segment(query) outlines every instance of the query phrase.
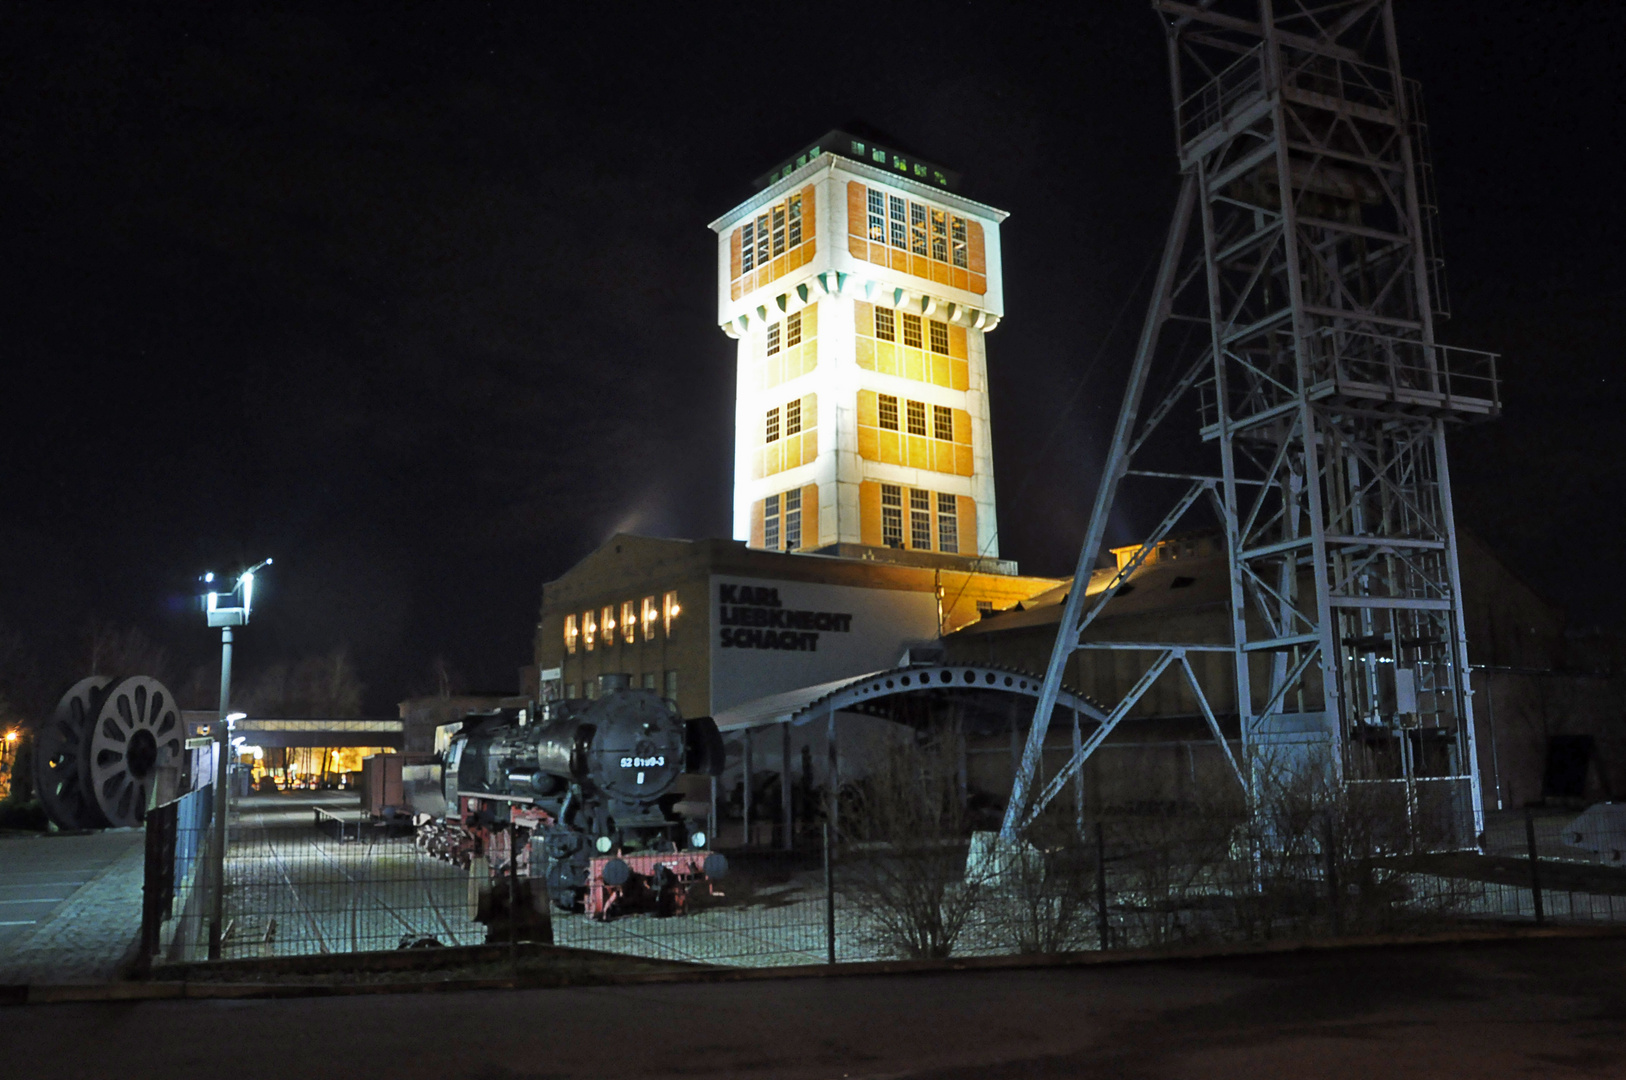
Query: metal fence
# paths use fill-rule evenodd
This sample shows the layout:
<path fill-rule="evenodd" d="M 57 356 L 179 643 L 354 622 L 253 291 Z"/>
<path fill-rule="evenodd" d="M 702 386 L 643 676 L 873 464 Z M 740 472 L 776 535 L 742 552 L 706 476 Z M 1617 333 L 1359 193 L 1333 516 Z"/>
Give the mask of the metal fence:
<path fill-rule="evenodd" d="M 203 904 L 212 885 L 204 857 L 209 840 L 208 827 L 212 819 L 213 785 L 207 785 L 148 812 L 145 818 L 145 858 L 142 925 L 142 948 L 147 957 L 165 956 L 178 947 L 184 951 L 188 939 L 196 936 L 203 924 Z"/>
<path fill-rule="evenodd" d="M 1358 935 L 1510 922 L 1626 921 L 1626 808 L 1604 804 L 1583 812 L 1535 811 L 1492 818 L 1481 851 L 1378 852 L 1360 823 L 1315 820 L 1300 836 L 1263 838 L 1235 819 L 1178 812 L 1129 814 L 1056 829 L 1033 845 L 1002 848 L 986 839 L 850 836 L 793 852 L 746 848 L 729 851 L 729 876 L 696 892 L 681 917 L 634 911 L 606 921 L 554 911 L 553 943 L 660 960 L 743 966 L 793 965 L 909 957 L 989 955 Z M 471 873 L 419 851 L 409 826 L 366 819 L 352 795 L 325 793 L 310 795 L 254 795 L 235 800 L 230 821 L 221 957 L 231 959 L 488 943 L 487 928 L 472 918 Z M 198 869 L 207 850 L 208 794 L 196 793 L 149 816 L 149 952 L 174 960 L 204 959 L 208 945 L 199 897 L 213 885 Z"/>

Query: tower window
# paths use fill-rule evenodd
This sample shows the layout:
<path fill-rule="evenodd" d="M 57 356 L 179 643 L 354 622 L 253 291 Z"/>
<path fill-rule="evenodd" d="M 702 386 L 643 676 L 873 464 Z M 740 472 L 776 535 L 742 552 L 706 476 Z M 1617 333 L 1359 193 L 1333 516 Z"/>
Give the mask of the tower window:
<path fill-rule="evenodd" d="M 583 613 L 582 620 L 582 639 L 586 650 L 590 652 L 594 650 L 597 637 L 597 621 L 594 613 L 590 610 Z"/>
<path fill-rule="evenodd" d="M 784 550 L 791 551 L 801 547 L 801 492 L 798 488 L 784 493 Z"/>
<path fill-rule="evenodd" d="M 877 306 L 874 311 L 876 337 L 881 340 L 896 341 L 895 317 L 891 310 Z"/>
<path fill-rule="evenodd" d="M 878 408 L 878 426 L 883 429 L 895 431 L 899 429 L 898 400 L 897 396 L 881 394 L 877 396 Z"/>
<path fill-rule="evenodd" d="M 884 194 L 871 187 L 868 191 L 868 239 L 874 242 L 885 243 L 886 239 L 885 214 L 885 203 Z"/>
<path fill-rule="evenodd" d="M 621 625 L 623 640 L 626 644 L 633 644 L 636 640 L 636 628 L 637 622 L 636 618 L 635 603 L 629 600 L 622 603 L 621 608 Z"/>
<path fill-rule="evenodd" d="M 748 222 L 742 227 L 741 239 L 742 273 L 751 271 L 755 265 L 755 222 Z"/>
<path fill-rule="evenodd" d="M 967 227 L 965 219 L 956 216 L 951 218 L 953 265 L 962 268 L 968 267 Z"/>
<path fill-rule="evenodd" d="M 787 437 L 794 436 L 800 433 L 802 429 L 801 400 L 797 399 L 788 403 L 785 407 L 785 433 Z"/>
<path fill-rule="evenodd" d="M 933 208 L 930 213 L 931 227 L 932 259 L 941 262 L 948 262 L 947 231 L 947 215 L 945 211 Z"/>
<path fill-rule="evenodd" d="M 939 493 L 937 497 L 938 550 L 948 553 L 958 553 L 957 501 L 955 495 Z"/>
<path fill-rule="evenodd" d="M 766 411 L 764 442 L 771 443 L 778 440 L 780 436 L 780 409 L 776 407 Z"/>
<path fill-rule="evenodd" d="M 896 485 L 881 484 L 882 526 L 883 543 L 888 547 L 903 548 L 903 525 L 901 488 Z"/>
<path fill-rule="evenodd" d="M 769 214 L 760 214 L 756 219 L 757 251 L 756 263 L 760 266 L 766 265 L 770 258 L 770 247 Z"/>
<path fill-rule="evenodd" d="M 953 434 L 952 410 L 946 407 L 934 405 L 932 409 L 933 417 L 933 434 L 936 439 L 953 442 Z"/>
<path fill-rule="evenodd" d="M 653 640 L 655 627 L 659 617 L 655 597 L 649 596 L 642 599 L 641 616 L 643 639 L 647 642 Z"/>
<path fill-rule="evenodd" d="M 580 637 L 580 631 L 577 617 L 574 613 L 565 615 L 563 634 L 567 653 L 573 655 L 577 652 L 577 648 Z"/>
<path fill-rule="evenodd" d="M 786 211 L 784 206 L 775 206 L 772 211 L 772 251 L 775 256 L 783 254 L 786 247 Z"/>
<path fill-rule="evenodd" d="M 910 203 L 911 238 L 911 253 L 923 256 L 927 255 L 926 207 L 917 203 Z"/>
<path fill-rule="evenodd" d="M 797 346 L 802 340 L 802 315 L 800 311 L 788 317 L 786 321 L 785 347 Z"/>
<path fill-rule="evenodd" d="M 909 434 L 923 436 L 927 435 L 926 412 L 924 403 L 912 400 L 906 400 L 907 430 Z"/>
<path fill-rule="evenodd" d="M 681 613 L 681 609 L 676 591 L 668 591 L 663 594 L 663 601 L 664 633 L 669 639 L 672 635 L 673 623 Z M 668 672 L 670 692 L 675 693 L 675 676 Z"/>
<path fill-rule="evenodd" d="M 888 196 L 891 246 L 901 249 L 907 249 L 906 200 L 896 196 Z"/>
<path fill-rule="evenodd" d="M 780 543 L 780 495 L 771 495 L 764 500 L 764 547 L 770 550 L 778 550 Z"/>
<path fill-rule="evenodd" d="M 902 315 L 903 331 L 903 342 L 905 346 L 919 348 L 923 345 L 921 320 L 920 316 L 906 313 Z"/>
<path fill-rule="evenodd" d="M 798 194 L 790 197 L 788 201 L 788 245 L 795 246 L 802 242 L 802 196 Z"/>
<path fill-rule="evenodd" d="M 615 632 L 616 628 L 615 611 L 614 606 L 604 606 L 601 611 L 601 627 L 603 645 L 607 648 L 615 643 L 616 636 Z"/>
<path fill-rule="evenodd" d="M 948 325 L 944 322 L 930 319 L 929 324 L 929 333 L 931 352 L 941 355 L 949 355 Z"/>
<path fill-rule="evenodd" d="M 922 550 L 930 550 L 932 537 L 931 520 L 931 500 L 929 492 L 910 489 L 910 539 L 911 547 Z"/>
<path fill-rule="evenodd" d="M 780 351 L 781 343 L 781 323 L 775 322 L 767 328 L 767 338 L 766 355 L 774 355 Z"/>

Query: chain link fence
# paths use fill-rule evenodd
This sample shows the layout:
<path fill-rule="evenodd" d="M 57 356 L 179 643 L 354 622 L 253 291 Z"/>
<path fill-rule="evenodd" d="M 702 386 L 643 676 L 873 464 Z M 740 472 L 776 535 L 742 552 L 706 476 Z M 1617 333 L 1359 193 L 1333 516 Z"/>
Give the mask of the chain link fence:
<path fill-rule="evenodd" d="M 884 782 L 843 801 L 837 822 L 800 850 L 736 848 L 726 878 L 694 887 L 683 916 L 634 911 L 605 921 L 555 910 L 550 924 L 553 944 L 666 961 L 752 966 L 1182 946 L 1436 930 L 1509 923 L 1626 921 L 1626 806 L 1493 815 L 1481 850 L 1411 851 L 1387 828 L 1344 800 L 1251 818 L 1211 807 L 1176 807 L 1086 821 L 1063 815 L 1041 819 L 1024 843 L 1003 845 L 990 833 L 967 835 L 960 820 L 930 791 L 918 808 L 878 791 Z M 406 821 L 368 819 L 344 793 L 246 795 L 233 801 L 226 859 L 221 958 L 238 959 L 505 942 L 475 919 L 471 872 L 421 852 Z M 207 789 L 160 808 L 148 817 L 147 954 L 169 962 L 206 959 L 212 870 Z"/>

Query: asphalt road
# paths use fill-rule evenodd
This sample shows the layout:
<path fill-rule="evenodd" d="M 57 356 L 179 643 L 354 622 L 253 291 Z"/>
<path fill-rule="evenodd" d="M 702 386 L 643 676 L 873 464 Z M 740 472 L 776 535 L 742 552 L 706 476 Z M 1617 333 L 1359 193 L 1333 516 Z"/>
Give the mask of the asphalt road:
<path fill-rule="evenodd" d="M 143 843 L 144 835 L 140 829 L 125 829 L 80 836 L 54 835 L 0 837 L 0 953 L 50 919 L 73 894 L 130 849 Z"/>
<path fill-rule="evenodd" d="M 280 1000 L 47 1005 L 0 1011 L 8 1031 L 7 1075 L 36 1078 L 232 1077 L 237 1080 L 379 1076 L 400 1080 L 563 1080 L 578 1077 L 976 1078 L 1267 1078 L 1618 1077 L 1626 1074 L 1626 938 L 1373 949 L 1068 969 Z"/>

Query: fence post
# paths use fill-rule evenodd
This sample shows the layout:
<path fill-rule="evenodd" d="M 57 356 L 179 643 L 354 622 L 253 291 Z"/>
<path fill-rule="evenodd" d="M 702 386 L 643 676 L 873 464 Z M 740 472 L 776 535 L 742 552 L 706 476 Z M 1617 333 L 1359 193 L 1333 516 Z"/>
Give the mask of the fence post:
<path fill-rule="evenodd" d="M 1540 879 L 1538 851 L 1533 809 L 1527 806 L 1525 810 L 1526 837 L 1530 871 L 1530 883 L 1533 899 L 1535 921 L 1538 926 L 1545 923 L 1542 889 Z"/>
<path fill-rule="evenodd" d="M 1324 845 L 1325 867 L 1330 903 L 1330 921 L 1332 934 L 1337 937 L 1341 932 L 1340 889 L 1337 871 L 1337 863 L 1335 847 L 1335 831 L 1331 809 L 1326 814 L 1326 823 Z"/>
<path fill-rule="evenodd" d="M 832 828 L 828 818 L 823 825 L 826 943 L 827 963 L 833 966 L 836 962 L 834 879 L 832 848 Z"/>
<path fill-rule="evenodd" d="M 1104 832 L 1102 823 L 1098 820 L 1094 825 L 1096 848 L 1096 873 L 1098 926 L 1100 949 L 1104 951 L 1110 948 L 1110 927 L 1108 919 L 1108 908 L 1106 882 L 1104 848 Z"/>

